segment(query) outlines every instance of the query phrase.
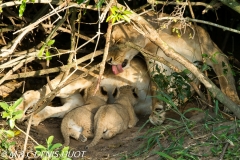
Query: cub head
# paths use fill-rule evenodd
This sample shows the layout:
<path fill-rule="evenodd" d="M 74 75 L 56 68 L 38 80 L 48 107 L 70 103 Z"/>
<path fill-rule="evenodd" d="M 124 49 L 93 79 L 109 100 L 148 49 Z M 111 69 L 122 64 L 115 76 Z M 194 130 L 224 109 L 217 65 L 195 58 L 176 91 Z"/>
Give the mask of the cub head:
<path fill-rule="evenodd" d="M 126 86 L 121 86 L 118 90 L 116 97 L 117 100 L 118 98 L 123 96 L 127 96 L 129 100 L 130 100 L 132 105 L 138 104 L 137 103 L 139 98 L 138 93 L 138 89 L 134 87 L 129 85 L 124 85 Z"/>
<path fill-rule="evenodd" d="M 94 84 L 84 90 L 84 93 L 83 98 L 85 101 L 85 102 L 92 99 L 90 98 L 93 96 L 95 96 L 105 101 L 109 100 L 108 99 L 108 92 L 105 86 L 99 86 L 96 84 Z"/>

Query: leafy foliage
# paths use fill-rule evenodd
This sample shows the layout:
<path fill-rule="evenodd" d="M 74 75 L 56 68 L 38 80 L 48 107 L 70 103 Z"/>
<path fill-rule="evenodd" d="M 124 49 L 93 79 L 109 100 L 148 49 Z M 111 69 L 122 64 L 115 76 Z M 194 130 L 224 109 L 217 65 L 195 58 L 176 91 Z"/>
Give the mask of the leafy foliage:
<path fill-rule="evenodd" d="M 0 104 L 1 108 L 5 111 L 2 112 L 2 118 L 6 118 L 9 125 L 11 129 L 13 129 L 15 124 L 15 120 L 20 119 L 22 117 L 23 113 L 23 111 L 19 110 L 15 111 L 17 110 L 15 110 L 18 105 L 22 102 L 22 98 L 21 98 L 17 100 L 14 104 L 10 106 L 5 102 L 0 102 Z"/>
<path fill-rule="evenodd" d="M 47 147 L 45 147 L 42 145 L 35 146 L 35 148 L 37 155 L 41 157 L 42 159 L 43 160 L 71 160 L 71 159 L 67 157 L 67 152 L 68 154 L 69 147 L 65 147 L 60 151 L 57 150 L 58 148 L 59 150 L 62 145 L 61 143 L 52 144 L 54 137 L 55 136 L 51 136 L 47 139 L 46 143 L 47 141 Z"/>
<path fill-rule="evenodd" d="M 49 47 L 50 49 L 51 47 L 55 42 L 55 40 L 49 40 L 47 43 L 42 46 L 38 54 L 38 58 L 41 59 L 43 56 L 45 51 L 46 60 L 51 60 L 52 59 L 51 54 L 49 51 Z"/>
<path fill-rule="evenodd" d="M 189 71 L 185 70 L 179 73 L 175 72 L 174 72 L 169 75 L 166 74 L 166 70 L 161 70 L 156 64 L 155 71 L 154 70 L 152 74 L 153 75 L 152 77 L 154 81 L 157 85 L 160 90 L 158 90 L 157 94 L 157 98 L 160 99 L 166 103 L 172 105 L 170 106 L 175 106 L 176 104 L 183 103 L 186 98 L 188 99 L 191 95 L 190 85 L 188 83 L 190 80 L 187 75 Z"/>
<path fill-rule="evenodd" d="M 16 111 L 16 107 L 22 102 L 22 98 L 21 98 L 14 102 L 14 104 L 9 106 L 6 102 L 0 102 L 0 105 L 3 110 L 4 110 L 1 114 L 2 118 L 6 118 L 7 120 L 7 122 L 11 129 L 13 129 L 15 125 L 15 120 L 22 118 L 23 112 L 19 110 Z M 13 147 L 16 143 L 14 141 L 10 141 L 10 139 L 19 134 L 20 134 L 20 131 L 7 130 L 2 128 L 1 130 L 0 128 L 0 148 L 8 152 L 10 152 L 9 150 L 12 145 Z"/>
<path fill-rule="evenodd" d="M 130 11 L 126 10 L 123 8 L 122 7 L 118 8 L 117 6 L 112 6 L 114 7 L 110 8 L 112 14 L 107 18 L 106 22 L 108 22 L 110 20 L 112 21 L 112 25 L 113 24 L 117 21 L 123 20 L 129 23 L 130 23 L 130 18 L 126 15 L 133 13 Z"/>
<path fill-rule="evenodd" d="M 22 2 L 19 8 L 19 17 L 22 17 L 24 12 L 26 8 L 26 0 L 22 0 Z"/>
<path fill-rule="evenodd" d="M 170 123 L 163 125 L 150 128 L 143 136 L 139 136 L 138 139 L 142 139 L 143 143 L 137 150 L 125 157 L 126 158 L 146 157 L 155 155 L 159 157 L 160 159 L 173 160 L 187 159 L 192 160 L 204 159 L 205 157 L 208 159 L 215 158 L 219 158 L 223 151 L 223 149 L 226 145 L 230 145 L 226 150 L 226 151 L 223 155 L 223 159 L 233 159 L 240 156 L 239 148 L 240 148 L 239 138 L 240 138 L 240 120 L 232 121 L 227 121 L 217 112 L 218 116 L 202 123 L 201 124 L 197 124 L 185 118 L 180 121 L 172 119 L 168 119 Z M 205 115 L 207 117 L 211 117 L 206 110 Z M 215 105 L 218 109 L 218 104 L 216 101 Z M 185 113 L 189 111 L 185 111 Z"/>

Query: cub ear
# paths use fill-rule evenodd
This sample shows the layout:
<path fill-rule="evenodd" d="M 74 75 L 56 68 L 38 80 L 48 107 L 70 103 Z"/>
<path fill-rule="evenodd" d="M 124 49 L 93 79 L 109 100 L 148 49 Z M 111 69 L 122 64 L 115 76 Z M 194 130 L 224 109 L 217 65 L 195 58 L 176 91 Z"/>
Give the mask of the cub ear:
<path fill-rule="evenodd" d="M 80 93 L 85 101 L 86 101 L 86 100 L 88 96 L 88 88 L 83 88 L 85 89 L 81 89 Z"/>
<path fill-rule="evenodd" d="M 132 90 L 133 94 L 135 98 L 138 98 L 138 89 L 134 87 Z"/>
<path fill-rule="evenodd" d="M 107 88 L 104 86 L 100 86 L 100 90 L 101 94 L 106 95 L 107 95 Z"/>
<path fill-rule="evenodd" d="M 119 94 L 119 90 L 117 86 L 112 92 L 113 97 L 116 98 Z"/>

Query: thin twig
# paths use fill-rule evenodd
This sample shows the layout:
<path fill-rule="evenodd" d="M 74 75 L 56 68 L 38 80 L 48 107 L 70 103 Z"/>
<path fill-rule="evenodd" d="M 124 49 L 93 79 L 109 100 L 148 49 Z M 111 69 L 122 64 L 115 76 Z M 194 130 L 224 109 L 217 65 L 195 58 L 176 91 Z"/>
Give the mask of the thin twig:
<path fill-rule="evenodd" d="M 25 132 L 17 126 L 16 125 L 15 123 L 15 127 L 25 135 L 26 135 L 27 137 L 27 133 Z M 28 136 L 36 145 L 38 145 L 40 144 L 29 135 Z"/>
<path fill-rule="evenodd" d="M 202 55 L 204 54 L 203 49 L 202 43 L 200 37 L 198 30 L 198 28 L 196 22 L 194 22 L 194 27 L 196 31 L 199 44 L 201 52 L 201 56 Z M 192 7 L 190 0 L 187 0 L 189 9 L 191 14 L 192 18 L 195 19 L 195 17 Z M 209 102 L 211 105 L 211 97 L 209 91 L 207 90 L 208 103 Z M 206 70 L 204 72 L 206 77 L 207 76 L 208 78 L 208 73 Z M 204 98 L 202 99 L 206 100 L 205 97 L 202 93 L 202 96 L 204 96 Z M 204 60 L 203 64 L 205 62 Z M 205 109 L 205 108 L 206 107 L 202 108 Z"/>
<path fill-rule="evenodd" d="M 94 93 L 95 95 L 98 89 L 103 75 L 105 68 L 105 66 L 109 50 L 110 43 L 110 39 L 112 31 L 112 22 L 110 21 L 109 20 L 108 25 L 106 36 L 106 42 L 104 50 L 103 57 L 102 61 L 100 65 L 100 69 L 98 81 L 97 86 Z M 111 7 L 110 4 L 112 5 L 113 5 L 113 1 L 115 0 L 111 0 L 111 2 L 109 3 L 109 7 Z M 112 14 L 110 11 L 109 14 Z"/>
<path fill-rule="evenodd" d="M 180 1 L 176 2 L 172 1 L 171 2 L 167 1 L 159 1 L 151 0 L 147 0 L 148 3 L 153 5 L 156 4 L 171 5 L 188 5 L 188 3 L 186 2 L 178 2 Z M 203 6 L 208 7 L 209 6 L 208 3 L 200 2 L 191 2 L 191 5 L 194 6 Z M 209 8 L 211 8 L 210 6 Z"/>
<path fill-rule="evenodd" d="M 6 80 L 8 76 L 9 76 L 15 71 L 24 65 L 24 63 L 27 63 L 32 61 L 36 58 L 35 57 L 31 57 L 27 59 L 26 58 L 25 62 L 22 62 L 15 66 L 15 68 L 14 66 L 12 70 L 9 70 L 7 74 L 2 78 L 1 77 L 0 84 L 0 85 Z"/>
<path fill-rule="evenodd" d="M 46 39 L 45 43 L 48 43 L 52 38 L 55 33 L 58 29 L 65 21 L 68 15 L 68 12 L 66 12 L 64 16 L 65 17 L 61 19 L 57 24 L 49 35 Z M 50 81 L 49 75 L 47 73 L 47 77 L 46 77 L 48 85 L 49 85 L 50 90 L 53 90 L 53 88 Z M 49 64 L 50 62 L 49 57 L 46 57 L 46 67 L 49 68 Z"/>
<path fill-rule="evenodd" d="M 91 38 L 84 35 L 83 34 L 75 33 L 77 37 L 78 37 L 82 39 L 87 41 L 91 39 Z M 71 34 L 71 31 L 68 29 L 61 27 L 59 27 L 58 30 L 63 32 Z M 45 24 L 41 24 L 43 27 L 47 28 L 56 27 L 53 25 Z M 92 43 L 95 43 L 95 41 L 93 40 L 89 41 Z"/>
<path fill-rule="evenodd" d="M 24 158 L 26 151 L 27 144 L 30 130 L 31 125 L 32 121 L 32 114 L 29 119 L 27 128 L 25 141 L 24 144 L 23 153 L 21 159 L 24 160 Z"/>
<path fill-rule="evenodd" d="M 45 75 L 51 73 L 61 72 L 61 71 L 63 72 L 70 68 L 74 67 L 77 63 L 77 65 L 85 61 L 90 59 L 92 56 L 93 52 L 89 54 L 76 60 L 76 62 L 68 65 L 63 65 L 65 66 L 51 68 L 47 69 L 43 69 L 41 70 L 28 72 L 16 74 L 11 75 L 7 77 L 6 78 L 5 80 L 17 79 L 20 78 L 35 77 Z M 95 56 L 98 56 L 103 54 L 103 50 L 99 50 L 95 52 Z M 5 75 L 0 75 L 0 77 L 2 77 L 6 75 L 4 74 Z M 79 67 L 80 71 L 82 67 Z"/>
<path fill-rule="evenodd" d="M 161 17 L 163 18 L 158 18 L 159 21 L 163 20 L 176 19 L 190 21 L 200 23 L 209 25 L 219 28 L 223 29 L 225 31 L 230 31 L 235 33 L 240 34 L 240 30 L 239 32 L 238 30 L 227 27 L 217 24 L 207 21 L 202 20 L 194 19 L 188 17 L 184 18 L 172 17 Z"/>
<path fill-rule="evenodd" d="M 86 76 L 91 72 L 92 72 L 98 68 L 99 66 L 99 64 L 96 65 L 92 67 L 87 71 L 82 74 L 76 78 L 72 80 L 67 82 L 63 81 L 51 92 L 43 98 L 38 101 L 33 107 L 33 111 L 35 111 L 29 114 L 35 114 L 37 113 L 46 107 L 48 103 L 52 101 L 53 99 L 57 94 L 60 90 L 69 84 L 77 80 L 78 79 L 79 79 Z M 27 114 L 26 117 L 28 116 Z M 38 107 L 39 106 L 41 107 Z"/>
<path fill-rule="evenodd" d="M 225 154 L 227 149 L 229 145 L 229 143 L 227 142 L 224 147 L 222 152 L 219 158 L 219 160 L 223 160 L 224 158 L 224 154 Z"/>

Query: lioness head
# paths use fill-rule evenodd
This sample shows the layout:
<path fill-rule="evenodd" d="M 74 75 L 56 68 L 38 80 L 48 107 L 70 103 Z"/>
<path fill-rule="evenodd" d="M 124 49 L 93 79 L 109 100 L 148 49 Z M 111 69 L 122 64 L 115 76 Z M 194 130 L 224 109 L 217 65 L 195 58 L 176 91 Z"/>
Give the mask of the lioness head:
<path fill-rule="evenodd" d="M 23 116 L 22 118 L 17 120 L 17 122 L 21 122 L 27 118 L 25 115 L 26 115 L 26 112 L 31 112 L 33 108 L 30 107 L 33 107 L 34 104 L 37 103 L 37 102 L 40 98 L 40 92 L 38 91 L 30 90 L 26 92 L 22 95 L 23 101 L 17 106 L 16 110 L 22 110 L 23 112 Z"/>
<path fill-rule="evenodd" d="M 111 46 L 108 54 L 107 63 L 110 63 L 108 64 L 112 65 L 112 70 L 114 74 L 117 74 L 123 72 L 123 70 L 127 68 L 130 64 L 129 64 L 133 57 L 138 54 L 138 51 L 137 50 L 127 46 L 124 44 L 125 42 L 130 41 L 140 46 L 144 47 L 145 45 L 145 40 L 146 40 L 143 35 L 142 35 L 137 31 L 130 25 L 125 25 L 122 24 L 115 26 L 112 33 L 111 42 Z"/>

